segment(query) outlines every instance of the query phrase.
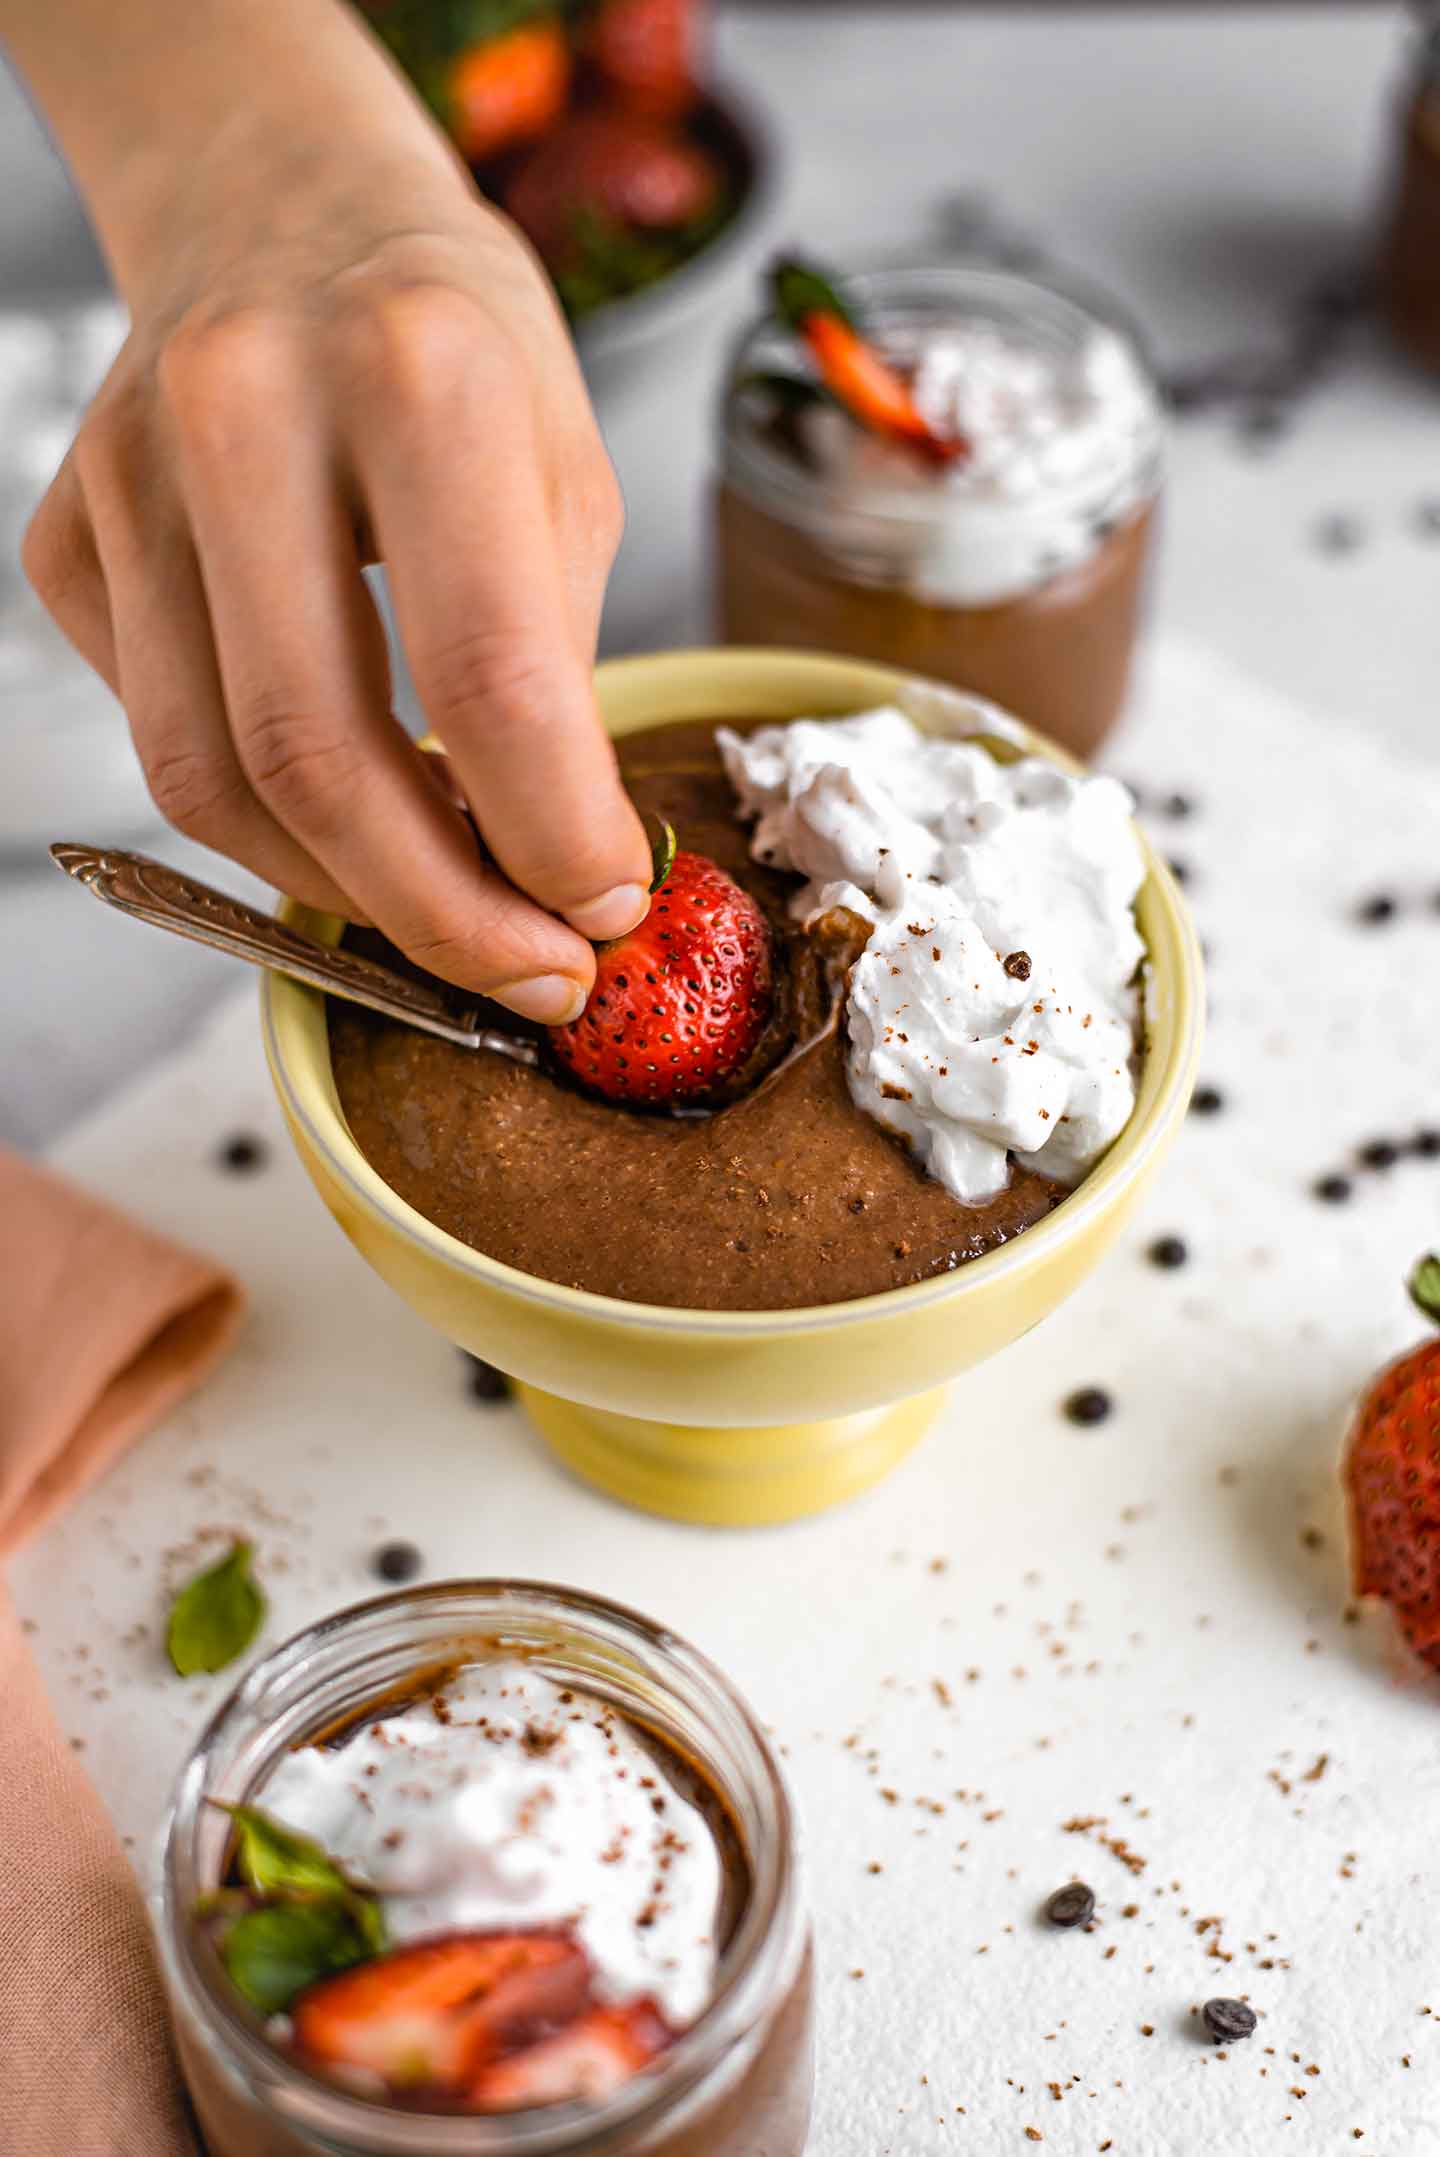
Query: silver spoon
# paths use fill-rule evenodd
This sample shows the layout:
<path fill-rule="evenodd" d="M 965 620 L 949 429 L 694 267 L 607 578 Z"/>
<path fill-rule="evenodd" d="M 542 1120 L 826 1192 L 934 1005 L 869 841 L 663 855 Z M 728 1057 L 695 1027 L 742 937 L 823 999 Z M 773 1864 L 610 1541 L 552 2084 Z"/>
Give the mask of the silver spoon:
<path fill-rule="evenodd" d="M 56 863 L 104 903 L 127 915 L 363 1006 L 467 1049 L 484 1049 L 531 1068 L 540 1064 L 539 1048 L 533 1041 L 479 1024 L 476 1005 L 464 992 L 433 980 L 415 980 L 347 949 L 327 946 L 256 909 L 148 856 L 125 850 L 58 841 L 49 850 Z"/>

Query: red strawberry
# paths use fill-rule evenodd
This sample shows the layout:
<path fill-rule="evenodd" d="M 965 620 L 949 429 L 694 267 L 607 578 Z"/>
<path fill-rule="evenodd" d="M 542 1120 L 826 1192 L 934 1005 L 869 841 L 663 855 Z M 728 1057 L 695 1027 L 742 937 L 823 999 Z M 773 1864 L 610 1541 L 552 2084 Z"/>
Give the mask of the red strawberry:
<path fill-rule="evenodd" d="M 712 1096 L 742 1067 L 758 1045 L 769 1016 L 775 971 L 769 926 L 756 902 L 707 857 L 681 851 L 653 897 L 648 916 L 635 930 L 600 949 L 594 990 L 578 1021 L 550 1032 L 552 1054 L 583 1086 L 613 1101 L 644 1105 L 701 1101 Z"/>
<path fill-rule="evenodd" d="M 1353 1582 L 1356 1594 L 1377 1597 L 1389 1604 L 1407 1643 L 1423 1661 L 1440 1671 L 1440 1337 L 1424 1343 L 1383 1372 L 1359 1407 L 1349 1442 L 1344 1471 L 1350 1514 Z M 1440 1325 L 1440 1255 L 1423 1259 L 1409 1283 L 1413 1300 L 1428 1318 Z"/>
<path fill-rule="evenodd" d="M 504 205 L 550 265 L 564 264 L 585 217 L 599 217 L 629 229 L 658 232 L 678 230 L 703 217 L 717 201 L 722 175 L 708 151 L 663 124 L 636 115 L 596 110 L 574 119 L 528 154 L 505 188 Z"/>
<path fill-rule="evenodd" d="M 549 2039 L 484 2066 L 469 2088 L 469 2102 L 477 2111 L 500 2112 L 571 2101 L 602 2102 L 664 2051 L 674 2036 L 654 2004 L 645 2000 L 617 2008 L 595 2007 Z"/>
<path fill-rule="evenodd" d="M 948 463 L 966 454 L 969 446 L 960 435 L 938 435 L 918 408 L 905 378 L 866 337 L 852 310 L 826 274 L 804 261 L 782 258 L 773 271 L 773 288 L 777 313 L 802 338 L 828 391 L 860 425 L 872 432 L 910 445 L 938 463 Z"/>
<path fill-rule="evenodd" d="M 599 73 L 629 108 L 659 117 L 676 117 L 691 109 L 697 98 L 696 8 L 693 0 L 600 0 L 589 35 L 589 51 Z"/>
<path fill-rule="evenodd" d="M 571 52 L 562 23 L 553 15 L 522 24 L 499 37 L 469 48 L 453 63 L 444 86 L 450 130 L 463 155 L 473 163 L 481 163 L 545 132 L 564 109 L 571 80 Z"/>
<path fill-rule="evenodd" d="M 307 1988 L 292 2007 L 296 2047 L 307 2057 L 327 2067 L 367 2070 L 396 2087 L 428 2087 L 459 2096 L 483 2062 L 517 2046 L 547 2039 L 585 2010 L 589 2000 L 589 1965 L 581 1946 L 560 1933 L 535 1932 L 457 1934 L 397 1948 Z"/>

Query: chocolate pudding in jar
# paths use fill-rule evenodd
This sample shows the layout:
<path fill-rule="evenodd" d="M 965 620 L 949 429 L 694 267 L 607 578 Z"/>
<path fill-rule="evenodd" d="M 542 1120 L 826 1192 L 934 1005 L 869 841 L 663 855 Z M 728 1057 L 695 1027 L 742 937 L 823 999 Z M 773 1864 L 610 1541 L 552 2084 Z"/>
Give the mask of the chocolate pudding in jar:
<path fill-rule="evenodd" d="M 624 1608 L 556 1587 L 464 1581 L 383 1598 L 324 1621 L 259 1664 L 219 1713 L 182 1774 L 169 1825 L 156 1914 L 184 2068 L 210 2157 L 756 2157 L 802 2157 L 811 2102 L 811 1960 L 788 1793 L 764 1736 L 726 1679 L 685 1644 Z"/>
<path fill-rule="evenodd" d="M 1393 335 L 1417 361 L 1432 371 L 1440 372 L 1440 6 L 1429 4 L 1417 8 L 1420 32 L 1412 78 L 1404 93 L 1401 112 L 1399 166 L 1380 257 L 1380 300 Z"/>
<path fill-rule="evenodd" d="M 1118 324 L 1050 287 L 989 269 L 941 268 L 864 273 L 844 283 L 843 300 L 876 356 L 903 382 L 929 436 L 918 444 L 872 427 L 832 394 L 792 323 L 771 314 L 742 339 L 729 377 L 722 418 L 718 507 L 718 600 L 722 635 L 732 643 L 822 649 L 869 658 L 949 682 L 998 702 L 1082 757 L 1093 752 L 1117 719 L 1125 696 L 1155 524 L 1163 445 L 1159 394 L 1133 337 Z"/>

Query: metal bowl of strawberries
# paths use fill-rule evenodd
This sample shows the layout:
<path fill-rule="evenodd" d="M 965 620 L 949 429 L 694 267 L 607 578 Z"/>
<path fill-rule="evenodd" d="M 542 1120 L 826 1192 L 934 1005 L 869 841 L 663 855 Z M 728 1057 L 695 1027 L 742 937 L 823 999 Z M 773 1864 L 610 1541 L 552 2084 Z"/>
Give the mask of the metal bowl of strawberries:
<path fill-rule="evenodd" d="M 668 328 L 710 294 L 720 270 L 754 233 L 769 197 L 773 160 L 767 130 L 744 99 L 707 83 L 705 57 L 709 0 L 359 0 L 362 10 L 467 161 L 479 185 L 526 232 L 555 284 L 586 361 L 605 359 Z"/>

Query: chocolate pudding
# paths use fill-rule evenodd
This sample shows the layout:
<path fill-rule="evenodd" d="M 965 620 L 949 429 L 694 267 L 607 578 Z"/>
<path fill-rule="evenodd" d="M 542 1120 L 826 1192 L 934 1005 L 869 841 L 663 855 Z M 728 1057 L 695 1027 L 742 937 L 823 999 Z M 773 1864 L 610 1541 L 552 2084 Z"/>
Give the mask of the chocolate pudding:
<path fill-rule="evenodd" d="M 1427 30 L 1421 50 L 1416 83 L 1402 107 L 1400 163 L 1380 264 L 1380 297 L 1393 334 L 1417 361 L 1440 373 L 1440 9 L 1425 10 Z"/>
<path fill-rule="evenodd" d="M 680 1643 L 627 1613 L 581 1602 L 575 1634 L 534 1638 L 566 1592 L 461 1584 L 348 1612 L 319 1630 L 317 1722 L 273 1754 L 228 1822 L 191 1792 L 176 1819 L 207 1831 L 211 1886 L 191 1895 L 181 1943 L 166 1936 L 183 2063 L 212 2157 L 429 2157 L 436 2150 L 543 2148 L 565 2157 L 601 2149 L 627 2157 L 801 2157 L 811 2102 L 812 1961 L 795 1892 L 790 1812 L 776 1769 L 741 1702 Z M 458 1656 L 367 1694 L 344 1659 L 346 1631 L 382 1628 L 432 1604 L 518 1599 L 523 1607 L 501 1635 L 452 1642 Z"/>
<path fill-rule="evenodd" d="M 846 284 L 876 345 L 909 382 L 917 407 L 962 449 L 943 465 L 871 435 L 798 376 L 794 338 L 772 319 L 761 323 L 740 345 L 726 397 L 716 515 L 719 627 L 729 643 L 818 649 L 860 656 L 952 683 L 997 702 L 1084 758 L 1116 723 L 1126 691 L 1155 531 L 1161 437 L 1158 393 L 1130 336 L 1050 289 L 992 271 L 881 272 Z"/>
<path fill-rule="evenodd" d="M 681 1117 L 628 1111 L 589 1097 L 558 1077 L 432 1039 L 354 1006 L 331 1003 L 329 1025 L 336 1088 L 353 1138 L 386 1182 L 416 1210 L 470 1246 L 531 1275 L 627 1300 L 697 1309 L 778 1309 L 847 1300 L 927 1279 L 1001 1245 L 1042 1218 L 1067 1194 L 1064 1183 L 1016 1165 L 998 1196 L 963 1205 L 851 1098 L 842 1025 L 805 1047 L 819 1016 L 810 990 L 821 953 L 788 911 L 800 880 L 754 862 L 711 726 L 686 723 L 630 735 L 618 746 L 627 788 L 638 806 L 667 818 L 688 848 L 711 857 L 759 901 L 773 929 L 787 990 L 779 1009 L 790 1038 L 771 1038 L 772 1076 L 716 1115 Z"/>

